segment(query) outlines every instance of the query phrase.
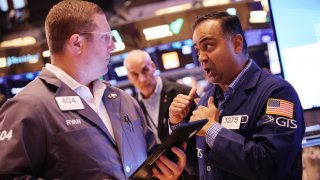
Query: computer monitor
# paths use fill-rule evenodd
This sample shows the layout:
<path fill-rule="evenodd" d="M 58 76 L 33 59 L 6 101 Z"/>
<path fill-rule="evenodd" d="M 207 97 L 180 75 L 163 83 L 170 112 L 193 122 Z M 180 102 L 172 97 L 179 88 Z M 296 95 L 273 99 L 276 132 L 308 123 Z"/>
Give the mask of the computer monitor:
<path fill-rule="evenodd" d="M 110 62 L 108 66 L 108 71 L 106 75 L 105 74 L 104 79 L 112 83 L 113 84 L 115 84 L 120 81 L 127 80 L 127 71 L 124 65 L 123 66 L 123 62 L 127 54 L 128 53 L 123 53 L 125 54 L 116 55 L 111 57 Z"/>
<path fill-rule="evenodd" d="M 259 67 L 266 69 L 270 69 L 270 65 L 269 61 L 268 50 L 267 44 L 258 44 L 260 45 L 255 45 L 248 48 L 248 53 L 250 58 L 251 58 L 256 62 Z"/>
<path fill-rule="evenodd" d="M 195 66 L 199 65 L 197 55 L 193 46 L 193 43 L 191 39 L 180 41 L 179 41 L 167 44 L 165 44 L 151 48 L 147 49 L 149 52 L 151 56 L 156 62 L 155 62 L 158 68 L 161 72 L 169 71 L 177 69 L 189 69 L 194 67 Z"/>
<path fill-rule="evenodd" d="M 9 75 L 2 77 L 0 77 L 0 92 L 5 95 L 7 99 L 11 98 L 17 94 L 19 92 L 29 83 L 38 76 L 40 71 L 35 71 L 37 72 L 20 73 L 22 74 Z"/>
<path fill-rule="evenodd" d="M 320 55 L 319 51 L 320 47 L 320 0 L 314 0 L 303 1 L 299 0 L 269 0 L 270 10 L 278 50 L 284 78 L 292 84 L 296 90 L 300 98 L 302 105 L 305 110 L 320 108 L 320 83 L 317 79 L 320 75 Z"/>
<path fill-rule="evenodd" d="M 244 32 L 244 36 L 245 36 L 248 47 L 254 46 L 262 44 L 265 44 L 271 41 L 274 41 L 274 36 L 272 28 L 263 28 L 261 29 L 249 29 Z"/>

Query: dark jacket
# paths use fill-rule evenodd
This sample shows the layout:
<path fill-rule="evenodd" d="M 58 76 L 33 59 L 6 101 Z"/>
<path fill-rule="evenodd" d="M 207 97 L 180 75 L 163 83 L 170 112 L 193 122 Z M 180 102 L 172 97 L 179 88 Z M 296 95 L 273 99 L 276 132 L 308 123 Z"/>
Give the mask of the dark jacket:
<path fill-rule="evenodd" d="M 253 62 L 234 93 L 226 103 L 222 112 L 219 117 L 219 124 L 225 118 L 233 119 L 238 118 L 241 122 L 239 129 L 229 129 L 223 128 L 218 134 L 211 149 L 207 144 L 203 137 L 197 137 L 198 170 L 200 175 L 200 179 L 206 180 L 211 179 L 231 180 L 250 179 L 256 180 L 260 179 L 273 180 L 290 180 L 301 179 L 302 172 L 301 159 L 301 144 L 305 129 L 303 110 L 297 94 L 293 87 L 289 83 L 282 79 L 273 75 L 265 73 Z M 270 99 L 275 99 L 285 105 L 289 103 L 293 103 L 292 119 L 287 114 L 281 115 L 282 108 L 276 109 L 273 113 L 267 112 L 266 108 L 272 106 Z M 214 85 L 200 100 L 199 105 L 207 106 L 207 101 L 210 96 L 218 97 L 221 90 L 218 86 Z M 192 164 L 187 165 L 192 167 Z M 197 162 L 194 162 L 194 166 Z"/>
<path fill-rule="evenodd" d="M 158 122 L 158 136 L 161 141 L 163 141 L 169 134 L 168 120 L 169 118 L 169 109 L 170 105 L 175 97 L 179 94 L 183 94 L 188 95 L 191 89 L 191 87 L 174 82 L 167 79 L 163 77 L 161 77 L 163 85 L 162 92 L 161 90 L 160 104 L 160 108 L 158 117 L 159 121 Z M 189 121 L 189 119 L 192 114 L 192 110 L 194 110 L 196 105 L 194 103 L 190 112 L 186 117 L 186 121 Z M 140 105 L 145 114 L 147 120 L 147 113 L 145 108 L 142 102 L 139 102 Z M 137 97 L 135 97 L 138 101 L 139 101 Z"/>
<path fill-rule="evenodd" d="M 56 97 L 63 97 L 78 96 L 72 89 L 58 79 L 50 72 L 44 68 L 39 77 L 34 80 L 13 98 L 7 101 L 0 111 L 0 132 L 5 132 L 6 136 L 0 140 L 0 179 L 11 179 L 17 175 L 22 179 L 27 179 L 27 177 L 40 177 L 46 179 L 127 179 L 143 162 L 146 158 L 149 151 L 155 143 L 153 133 L 148 129 L 144 119 L 143 113 L 135 100 L 122 90 L 107 85 L 103 98 L 114 132 L 115 139 L 113 139 L 99 116 L 85 101 L 81 99 L 82 104 L 84 105 L 84 109 L 61 111 L 56 101 Z M 65 101 L 71 105 L 72 101 Z"/>

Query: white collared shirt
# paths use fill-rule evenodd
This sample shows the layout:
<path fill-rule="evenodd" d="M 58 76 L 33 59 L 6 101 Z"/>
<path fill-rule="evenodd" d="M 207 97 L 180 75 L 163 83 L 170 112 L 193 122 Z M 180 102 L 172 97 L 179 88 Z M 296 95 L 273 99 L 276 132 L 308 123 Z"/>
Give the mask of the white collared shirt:
<path fill-rule="evenodd" d="M 81 98 L 85 100 L 88 105 L 98 114 L 107 128 L 112 137 L 114 138 L 114 134 L 111 123 L 110 118 L 108 114 L 105 106 L 102 100 L 103 95 L 106 88 L 106 84 L 103 83 L 99 80 L 94 81 L 93 84 L 93 96 L 88 87 L 81 84 L 75 80 L 70 76 L 62 70 L 56 66 L 52 64 L 47 63 L 45 66 L 49 71 L 56 75 L 58 79 L 59 79 L 67 85 L 78 94 Z"/>
<path fill-rule="evenodd" d="M 162 79 L 159 77 L 158 76 L 156 80 L 157 82 L 156 87 L 153 94 L 147 99 L 143 98 L 140 92 L 138 94 L 138 98 L 144 105 L 149 116 L 147 116 L 147 120 L 150 121 L 154 122 L 153 123 L 149 122 L 149 123 L 154 134 L 155 134 L 157 143 L 161 143 L 160 139 L 158 137 L 158 128 L 160 104 L 161 93 L 163 86 Z M 150 118 L 151 116 L 151 120 Z"/>

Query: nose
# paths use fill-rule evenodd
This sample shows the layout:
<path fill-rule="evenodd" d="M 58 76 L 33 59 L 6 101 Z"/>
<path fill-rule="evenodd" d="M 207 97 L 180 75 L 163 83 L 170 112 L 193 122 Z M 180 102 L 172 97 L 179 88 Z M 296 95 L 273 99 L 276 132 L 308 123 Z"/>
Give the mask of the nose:
<path fill-rule="evenodd" d="M 199 51 L 198 56 L 200 57 L 198 57 L 200 64 L 201 64 L 208 60 L 208 57 L 206 53 Z"/>
<path fill-rule="evenodd" d="M 112 39 L 108 47 L 110 50 L 110 51 L 114 51 L 116 48 L 115 44 L 113 40 Z"/>
<path fill-rule="evenodd" d="M 140 82 L 145 82 L 146 79 L 144 75 L 143 74 L 139 74 L 138 79 Z"/>

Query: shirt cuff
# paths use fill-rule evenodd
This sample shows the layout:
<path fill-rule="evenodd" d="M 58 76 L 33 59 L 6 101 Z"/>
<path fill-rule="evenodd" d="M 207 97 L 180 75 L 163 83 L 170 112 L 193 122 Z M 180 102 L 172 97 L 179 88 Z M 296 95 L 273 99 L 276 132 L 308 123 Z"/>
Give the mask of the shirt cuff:
<path fill-rule="evenodd" d="M 223 127 L 223 126 L 220 125 L 222 124 L 216 123 L 212 125 L 208 130 L 206 136 L 206 141 L 210 148 L 212 148 L 215 140 L 218 134 Z"/>
<path fill-rule="evenodd" d="M 181 122 L 174 125 L 170 125 L 170 119 L 168 119 L 169 134 L 170 135 L 174 130 L 175 132 L 175 129 L 179 126 L 181 126 L 179 125 L 185 122 L 185 120 L 182 120 Z"/>

